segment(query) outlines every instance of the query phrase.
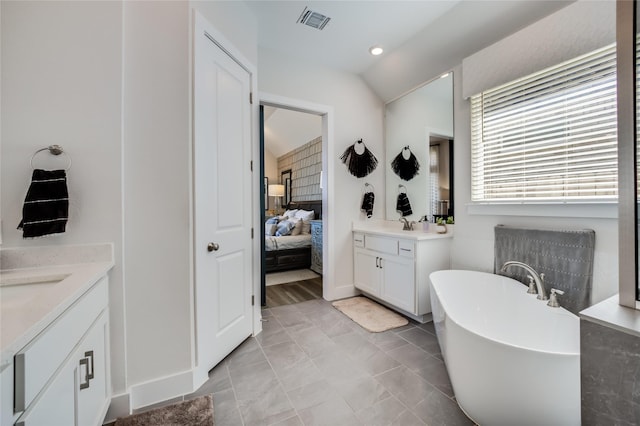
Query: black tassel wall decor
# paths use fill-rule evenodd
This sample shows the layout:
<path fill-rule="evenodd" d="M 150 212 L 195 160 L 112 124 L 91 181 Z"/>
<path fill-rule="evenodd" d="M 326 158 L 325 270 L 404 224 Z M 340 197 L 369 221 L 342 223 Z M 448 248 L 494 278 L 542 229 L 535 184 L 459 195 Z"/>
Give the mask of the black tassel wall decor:
<path fill-rule="evenodd" d="M 361 139 L 354 144 L 348 147 L 344 152 L 340 158 L 344 164 L 346 164 L 348 169 L 351 174 L 359 178 L 364 177 L 371 173 L 377 167 L 378 161 L 372 152 L 370 152 Z M 359 149 L 364 148 L 363 152 L 359 154 L 356 150 L 356 145 L 358 145 Z"/>
<path fill-rule="evenodd" d="M 403 180 L 408 181 L 415 177 L 419 173 L 420 165 L 417 159 L 414 154 L 410 151 L 409 146 L 405 146 L 401 151 L 394 159 L 391 163 L 392 170 Z M 409 152 L 409 157 L 407 158 L 404 157 L 405 151 Z"/>

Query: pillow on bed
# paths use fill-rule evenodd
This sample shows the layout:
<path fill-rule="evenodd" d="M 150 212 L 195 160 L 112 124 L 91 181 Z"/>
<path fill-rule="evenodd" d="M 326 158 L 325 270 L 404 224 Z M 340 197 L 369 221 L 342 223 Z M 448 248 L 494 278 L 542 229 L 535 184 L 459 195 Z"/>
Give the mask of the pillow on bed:
<path fill-rule="evenodd" d="M 282 216 L 284 217 L 282 218 L 292 218 L 296 217 L 296 213 L 300 210 L 296 209 L 292 209 L 294 210 L 286 210 Z"/>
<path fill-rule="evenodd" d="M 290 235 L 294 236 L 299 235 L 302 233 L 303 224 L 303 220 L 301 219 L 297 219 L 299 220 L 294 221 L 295 225 L 291 231 Z"/>
<path fill-rule="evenodd" d="M 279 220 L 280 219 L 276 216 L 277 217 L 272 217 L 266 220 L 265 225 L 265 235 L 268 236 L 273 236 L 275 233 L 277 228 L 277 224 Z"/>
<path fill-rule="evenodd" d="M 295 216 L 296 219 L 301 219 L 304 221 L 308 221 L 313 220 L 315 216 L 315 212 L 312 210 L 308 211 L 300 209 L 296 211 Z"/>
<path fill-rule="evenodd" d="M 283 220 L 277 224 L 277 229 L 275 233 L 275 236 L 285 236 L 290 235 L 291 232 L 295 225 L 294 223 L 288 220 Z"/>
<path fill-rule="evenodd" d="M 315 212 L 312 210 L 307 211 L 301 209 L 296 212 L 296 219 L 301 219 L 303 222 L 302 227 L 301 234 L 310 234 L 310 220 L 313 220 L 315 217 Z"/>
<path fill-rule="evenodd" d="M 273 223 L 271 224 L 265 224 L 265 235 L 268 236 L 272 236 L 274 235 L 277 228 L 277 224 Z"/>

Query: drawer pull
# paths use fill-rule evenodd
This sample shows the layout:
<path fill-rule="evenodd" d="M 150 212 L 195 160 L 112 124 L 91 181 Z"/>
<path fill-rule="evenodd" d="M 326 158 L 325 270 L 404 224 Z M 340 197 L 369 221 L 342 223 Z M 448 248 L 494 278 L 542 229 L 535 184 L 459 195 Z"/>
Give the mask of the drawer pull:
<path fill-rule="evenodd" d="M 400 248 L 401 251 L 410 252 L 413 250 L 405 248 Z"/>
<path fill-rule="evenodd" d="M 83 383 L 82 381 L 80 384 L 80 390 L 87 389 L 90 385 L 89 380 L 90 382 L 89 375 L 89 361 L 87 357 L 80 359 L 79 363 L 80 367 L 84 366 L 85 372 L 85 380 L 87 380 Z"/>
<path fill-rule="evenodd" d="M 84 357 L 78 361 L 81 368 L 84 366 L 85 376 L 85 382 L 80 382 L 80 390 L 86 389 L 90 387 L 90 380 L 94 378 L 94 351 L 88 351 L 84 353 Z"/>
<path fill-rule="evenodd" d="M 94 378 L 94 352 L 92 351 L 88 351 L 83 355 L 90 358 L 90 361 L 87 378 L 90 380 Z"/>

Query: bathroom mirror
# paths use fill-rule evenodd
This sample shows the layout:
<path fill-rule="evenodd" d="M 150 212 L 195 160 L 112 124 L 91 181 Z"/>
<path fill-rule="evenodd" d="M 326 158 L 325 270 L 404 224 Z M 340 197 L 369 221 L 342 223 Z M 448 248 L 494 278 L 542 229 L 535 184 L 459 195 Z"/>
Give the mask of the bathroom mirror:
<path fill-rule="evenodd" d="M 411 214 L 405 215 L 408 219 L 417 221 L 424 216 L 431 218 L 454 216 L 453 193 L 453 146 L 454 142 L 453 125 L 453 74 L 449 72 L 386 104 L 385 109 L 385 134 L 386 156 L 385 174 L 386 186 L 386 220 L 397 220 L 402 214 L 397 210 L 399 194 L 405 193 L 411 207 Z"/>

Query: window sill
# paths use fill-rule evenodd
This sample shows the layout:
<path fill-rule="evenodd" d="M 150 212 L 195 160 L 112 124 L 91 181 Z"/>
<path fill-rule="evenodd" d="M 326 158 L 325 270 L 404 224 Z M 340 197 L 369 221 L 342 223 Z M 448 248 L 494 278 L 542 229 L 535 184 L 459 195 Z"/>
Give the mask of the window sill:
<path fill-rule="evenodd" d="M 514 216 L 555 217 L 590 218 L 618 219 L 618 202 L 609 202 L 607 203 L 542 203 L 538 204 L 526 203 L 495 203 L 489 204 L 473 203 L 467 204 L 467 213 L 470 215 Z"/>
<path fill-rule="evenodd" d="M 599 324 L 603 326 L 615 329 L 622 332 L 640 337 L 640 311 L 625 307 L 618 304 L 619 300 L 619 296 L 615 295 L 584 310 L 579 313 L 580 318 Z"/>

